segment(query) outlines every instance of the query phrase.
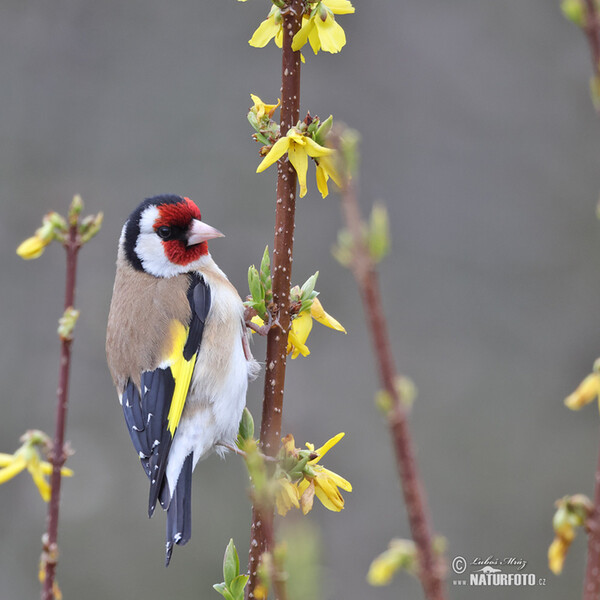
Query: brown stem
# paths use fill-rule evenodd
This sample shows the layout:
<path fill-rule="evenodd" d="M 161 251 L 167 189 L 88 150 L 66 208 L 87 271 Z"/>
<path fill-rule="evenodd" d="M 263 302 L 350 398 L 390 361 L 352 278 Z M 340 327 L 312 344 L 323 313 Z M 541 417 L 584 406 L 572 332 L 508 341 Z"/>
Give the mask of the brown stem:
<path fill-rule="evenodd" d="M 342 190 L 342 205 L 345 221 L 353 239 L 353 258 L 351 267 L 361 293 L 364 310 L 367 316 L 382 386 L 393 400 L 393 407 L 388 416 L 388 422 L 395 450 L 398 472 L 402 486 L 411 532 L 419 554 L 419 576 L 426 598 L 430 600 L 444 600 L 445 594 L 441 577 L 441 569 L 434 553 L 432 541 L 432 531 L 425 492 L 420 479 L 406 412 L 396 384 L 397 378 L 389 335 L 384 314 L 376 268 L 363 237 L 364 226 L 356 196 L 355 184 L 350 179 Z"/>
<path fill-rule="evenodd" d="M 584 30 L 589 42 L 594 69 L 594 73 L 596 76 L 600 75 L 600 22 L 598 16 L 598 12 L 596 8 L 595 0 L 585 0 L 586 8 L 586 13 Z"/>
<path fill-rule="evenodd" d="M 588 543 L 587 562 L 584 585 L 583 600 L 598 600 L 600 597 L 600 448 L 595 476 L 594 505 L 593 511 L 587 521 L 588 537 Z"/>
<path fill-rule="evenodd" d="M 297 178 L 296 173 L 286 156 L 278 161 L 275 227 L 272 268 L 272 279 L 273 301 L 277 308 L 280 327 L 271 329 L 267 337 L 266 364 L 263 407 L 260 437 L 262 450 L 267 456 L 274 456 L 279 448 L 286 366 L 287 342 L 290 319 L 290 304 L 289 300 L 295 220 L 295 205 Z M 301 26 L 303 0 L 289 0 L 286 8 L 282 9 L 283 24 L 282 75 L 280 121 L 280 133 L 283 137 L 299 119 L 300 85 L 300 52 L 291 50 L 292 39 Z M 246 590 L 246 599 L 253 599 L 260 556 L 273 547 L 265 534 L 265 527 L 272 527 L 273 507 L 261 508 L 253 506 L 248 572 L 250 577 Z"/>
<path fill-rule="evenodd" d="M 50 461 L 53 466 L 50 480 L 51 488 L 51 495 L 48 507 L 47 522 L 47 530 L 43 540 L 43 550 L 45 561 L 45 576 L 41 596 L 42 600 L 54 600 L 54 588 L 55 574 L 58 555 L 57 538 L 58 527 L 61 483 L 61 469 L 66 459 L 64 444 L 68 398 L 68 392 L 72 338 L 61 338 L 61 349 L 59 379 L 57 394 L 56 427 Z M 65 295 L 64 309 L 74 307 L 77 258 L 80 245 L 76 224 L 71 224 L 65 246 L 67 257 Z"/>

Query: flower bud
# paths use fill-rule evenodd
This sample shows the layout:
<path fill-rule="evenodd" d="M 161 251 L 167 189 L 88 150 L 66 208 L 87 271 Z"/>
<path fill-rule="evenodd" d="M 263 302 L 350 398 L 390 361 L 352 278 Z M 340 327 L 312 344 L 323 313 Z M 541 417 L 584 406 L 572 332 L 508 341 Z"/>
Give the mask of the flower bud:
<path fill-rule="evenodd" d="M 566 406 L 572 410 L 578 410 L 595 400 L 600 393 L 600 373 L 591 373 L 582 381 L 575 391 L 566 398 L 564 402 Z"/>
<path fill-rule="evenodd" d="M 49 242 L 46 242 L 36 235 L 27 239 L 20 244 L 17 249 L 16 252 L 20 257 L 26 260 L 29 260 L 37 258 L 42 254 Z"/>

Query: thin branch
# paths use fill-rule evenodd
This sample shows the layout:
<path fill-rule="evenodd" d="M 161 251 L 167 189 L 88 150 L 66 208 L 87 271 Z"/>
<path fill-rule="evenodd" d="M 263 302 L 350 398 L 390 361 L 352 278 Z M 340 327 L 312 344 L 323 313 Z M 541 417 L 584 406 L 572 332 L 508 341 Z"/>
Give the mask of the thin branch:
<path fill-rule="evenodd" d="M 286 366 L 287 342 L 290 320 L 289 296 L 293 255 L 297 177 L 296 172 L 285 155 L 278 163 L 275 228 L 272 268 L 272 279 L 273 301 L 277 309 L 277 318 L 281 327 L 271 329 L 267 337 L 266 364 L 263 407 L 260 437 L 262 450 L 267 456 L 274 456 L 279 448 Z M 300 52 L 291 50 L 292 39 L 301 26 L 303 0 L 290 0 L 286 8 L 282 9 L 283 25 L 282 76 L 280 122 L 280 135 L 285 136 L 288 130 L 297 123 L 299 116 L 300 88 Z M 246 590 L 246 598 L 253 599 L 260 555 L 273 548 L 265 533 L 265 528 L 272 528 L 273 507 L 261 508 L 253 506 L 251 538 L 248 569 L 250 577 Z"/>
<path fill-rule="evenodd" d="M 441 576 L 441 568 L 433 550 L 432 529 L 425 493 L 419 474 L 406 412 L 396 384 L 397 378 L 388 330 L 384 314 L 376 268 L 363 238 L 363 222 L 358 204 L 355 185 L 352 180 L 348 180 L 342 190 L 342 207 L 345 220 L 353 239 L 353 258 L 351 267 L 361 293 L 365 313 L 367 317 L 382 386 L 393 400 L 393 406 L 388 415 L 388 423 L 394 446 L 399 476 L 402 486 L 411 532 L 417 548 L 419 557 L 419 576 L 426 598 L 430 600 L 442 600 L 446 597 Z"/>
<path fill-rule="evenodd" d="M 588 541 L 587 562 L 584 585 L 583 600 L 598 600 L 600 597 L 600 450 L 599 448 L 598 462 L 595 475 L 594 508 L 592 513 L 586 522 L 588 533 Z"/>
<path fill-rule="evenodd" d="M 64 444 L 67 412 L 72 340 L 70 336 L 61 338 L 61 349 L 59 379 L 57 394 L 56 427 L 50 460 L 53 466 L 50 482 L 51 486 L 51 498 L 48 506 L 47 529 L 43 539 L 43 550 L 45 561 L 45 576 L 41 596 L 42 600 L 54 600 L 54 586 L 56 566 L 58 557 L 57 535 L 58 530 L 61 483 L 61 469 L 67 457 Z M 76 223 L 71 223 L 69 228 L 68 237 L 64 244 L 67 255 L 65 298 L 64 306 L 65 310 L 74 306 L 77 260 L 80 242 Z"/>
<path fill-rule="evenodd" d="M 584 583 L 583 600 L 598 600 L 600 596 L 600 448 L 599 450 L 598 464 L 595 477 L 594 510 L 588 521 L 588 544 L 587 563 Z M 586 10 L 584 29 L 590 48 L 594 70 L 594 76 L 600 79 L 600 21 L 595 0 L 585 0 Z M 596 106 L 598 112 L 600 113 L 600 106 Z"/>
<path fill-rule="evenodd" d="M 600 21 L 598 17 L 598 12 L 596 6 L 595 0 L 585 0 L 586 8 L 586 14 L 584 28 L 585 33 L 589 43 L 591 52 L 594 69 L 594 74 L 599 77 L 600 73 Z"/>

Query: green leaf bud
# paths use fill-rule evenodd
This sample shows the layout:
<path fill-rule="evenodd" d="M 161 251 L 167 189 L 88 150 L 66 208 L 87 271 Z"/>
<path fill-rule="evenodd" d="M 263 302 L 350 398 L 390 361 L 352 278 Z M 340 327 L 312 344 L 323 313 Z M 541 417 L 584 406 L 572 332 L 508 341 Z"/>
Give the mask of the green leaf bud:
<path fill-rule="evenodd" d="M 389 222 L 387 210 L 383 204 L 375 204 L 372 209 L 370 221 L 369 225 L 368 240 L 369 251 L 372 258 L 376 263 L 381 261 L 388 253 L 390 249 L 390 243 Z"/>
<path fill-rule="evenodd" d="M 318 270 L 316 273 L 307 279 L 301 288 L 301 293 L 300 297 L 302 301 L 310 297 L 314 290 L 319 273 Z"/>
<path fill-rule="evenodd" d="M 331 114 L 326 120 L 321 123 L 316 132 L 314 136 L 315 142 L 322 146 L 325 146 L 325 140 L 331 129 L 333 124 L 333 117 Z"/>
<path fill-rule="evenodd" d="M 68 341 L 72 339 L 72 333 L 80 313 L 72 307 L 68 307 L 65 311 L 63 315 L 59 320 L 58 334 L 61 340 Z"/>
<path fill-rule="evenodd" d="M 565 17 L 576 25 L 581 27 L 585 24 L 586 10 L 582 0 L 563 0 L 561 3 L 561 9 Z"/>
<path fill-rule="evenodd" d="M 248 440 L 253 439 L 254 435 L 254 421 L 252 415 L 246 406 L 245 407 L 239 424 L 238 441 L 243 443 L 237 445 L 241 447 L 244 442 Z"/>
<path fill-rule="evenodd" d="M 223 563 L 223 573 L 226 585 L 229 588 L 233 580 L 239 573 L 239 559 L 237 551 L 234 544 L 233 539 L 230 539 L 225 551 Z"/>

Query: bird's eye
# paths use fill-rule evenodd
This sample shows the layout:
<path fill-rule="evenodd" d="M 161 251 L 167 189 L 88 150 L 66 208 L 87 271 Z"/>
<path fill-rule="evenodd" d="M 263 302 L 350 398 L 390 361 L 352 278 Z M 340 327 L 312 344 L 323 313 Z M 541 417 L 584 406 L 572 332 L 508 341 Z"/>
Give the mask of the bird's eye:
<path fill-rule="evenodd" d="M 171 234 L 171 228 L 168 226 L 160 226 L 156 231 L 157 235 L 164 240 L 170 238 Z"/>

